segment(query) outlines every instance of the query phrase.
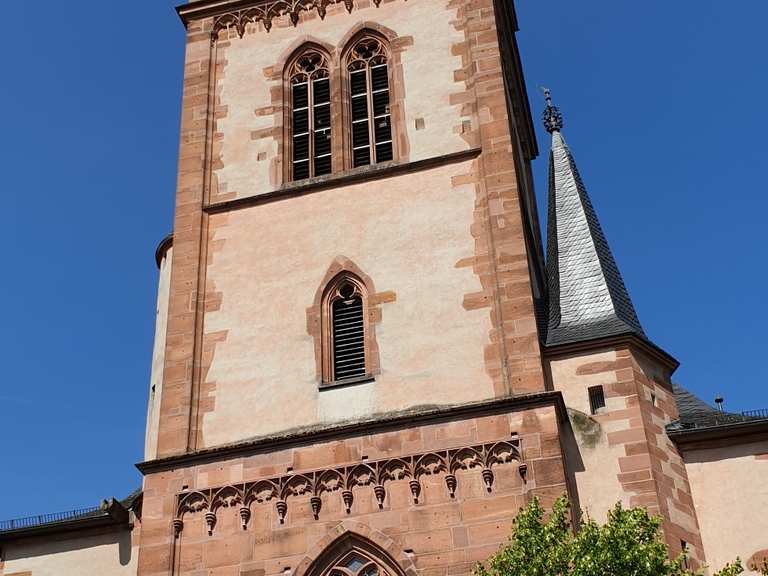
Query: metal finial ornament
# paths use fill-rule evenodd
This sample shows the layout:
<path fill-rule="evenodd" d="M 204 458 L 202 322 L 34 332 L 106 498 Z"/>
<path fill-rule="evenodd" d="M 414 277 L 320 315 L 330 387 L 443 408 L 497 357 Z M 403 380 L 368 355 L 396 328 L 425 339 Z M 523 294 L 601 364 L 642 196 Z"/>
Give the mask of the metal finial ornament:
<path fill-rule="evenodd" d="M 552 133 L 556 131 L 561 131 L 563 127 L 563 118 L 559 108 L 552 104 L 551 91 L 547 88 L 542 88 L 545 97 L 546 107 L 542 116 L 544 126 L 548 133 Z"/>

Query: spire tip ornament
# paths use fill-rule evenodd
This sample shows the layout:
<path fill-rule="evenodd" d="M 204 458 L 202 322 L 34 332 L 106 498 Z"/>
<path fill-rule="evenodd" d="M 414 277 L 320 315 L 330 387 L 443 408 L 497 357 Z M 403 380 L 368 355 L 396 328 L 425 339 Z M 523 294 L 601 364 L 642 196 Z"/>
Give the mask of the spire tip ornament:
<path fill-rule="evenodd" d="M 544 95 L 546 106 L 542 116 L 544 126 L 548 133 L 558 132 L 562 130 L 563 126 L 563 118 L 559 108 L 553 105 L 550 90 L 547 88 L 542 87 L 541 89 Z"/>

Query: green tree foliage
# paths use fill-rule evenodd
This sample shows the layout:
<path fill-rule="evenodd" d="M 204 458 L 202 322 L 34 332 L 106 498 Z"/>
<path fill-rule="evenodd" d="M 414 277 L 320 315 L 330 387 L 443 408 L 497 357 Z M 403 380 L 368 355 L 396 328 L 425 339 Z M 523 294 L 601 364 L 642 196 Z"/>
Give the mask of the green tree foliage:
<path fill-rule="evenodd" d="M 607 523 L 600 525 L 590 518 L 585 518 L 576 534 L 571 530 L 569 505 L 566 497 L 562 496 L 555 503 L 551 512 L 547 515 L 536 497 L 520 511 L 514 522 L 512 537 L 487 563 L 476 568 L 474 576 L 698 576 L 686 569 L 684 555 L 670 560 L 668 549 L 660 534 L 661 519 L 650 516 L 644 508 L 625 509 L 619 502 L 609 513 Z M 734 563 L 727 565 L 714 576 L 737 576 L 744 571 L 738 558 Z"/>
<path fill-rule="evenodd" d="M 760 564 L 755 564 L 750 566 L 751 570 L 759 572 L 763 576 L 768 576 L 768 558 L 763 558 Z"/>

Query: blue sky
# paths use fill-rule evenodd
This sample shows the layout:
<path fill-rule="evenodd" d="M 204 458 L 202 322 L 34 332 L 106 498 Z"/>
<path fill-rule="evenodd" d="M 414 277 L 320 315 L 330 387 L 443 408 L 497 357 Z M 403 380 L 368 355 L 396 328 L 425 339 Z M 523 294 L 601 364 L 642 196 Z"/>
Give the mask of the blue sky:
<path fill-rule="evenodd" d="M 172 227 L 184 32 L 168 0 L 44 2 L 13 2 L 4 7 L 6 49 L 1 55 L 5 80 L 0 83 L 0 108 L 5 111 L 0 149 L 4 214 L 0 235 L 6 272 L 0 290 L 5 309 L 0 345 L 3 373 L 0 388 L 0 431 L 2 435 L 0 519 L 94 505 L 101 497 L 123 496 L 141 483 L 133 464 L 141 459 L 155 304 L 154 246 Z M 764 360 L 768 317 L 763 301 L 767 276 L 763 251 L 768 203 L 764 167 L 767 83 L 763 24 L 768 18 L 768 4 L 762 0 L 723 2 L 695 0 L 637 2 L 550 0 L 518 0 L 521 51 L 538 128 L 542 102 L 536 86 L 548 85 L 565 116 L 565 136 L 573 150 L 644 327 L 653 340 L 682 361 L 676 379 L 709 400 L 721 392 L 731 410 L 768 407 L 768 364 Z M 540 157 L 535 164 L 540 210 L 544 214 L 548 137 L 539 126 Z"/>

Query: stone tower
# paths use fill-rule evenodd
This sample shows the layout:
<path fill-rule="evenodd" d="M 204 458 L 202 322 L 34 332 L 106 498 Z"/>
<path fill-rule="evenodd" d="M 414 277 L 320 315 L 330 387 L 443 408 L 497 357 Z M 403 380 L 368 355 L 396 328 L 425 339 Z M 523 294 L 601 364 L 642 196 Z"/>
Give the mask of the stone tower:
<path fill-rule="evenodd" d="M 704 553 L 690 485 L 681 453 L 665 429 L 679 418 L 671 377 L 679 362 L 649 340 L 641 324 L 577 168 L 575 160 L 562 135 L 563 118 L 547 92 L 544 124 L 551 137 L 547 243 L 548 314 L 546 329 L 542 336 L 545 364 L 552 386 L 563 393 L 574 435 L 563 439 L 569 476 L 575 478 L 576 490 L 572 492 L 581 508 L 600 521 L 617 501 L 626 506 L 643 506 L 663 520 L 664 537 L 673 555 L 686 551 L 692 566 L 703 565 Z"/>
<path fill-rule="evenodd" d="M 466 574 L 506 539 L 516 510 L 535 493 L 548 502 L 568 489 L 560 439 L 567 418 L 560 394 L 547 389 L 537 318 L 545 303 L 544 265 L 529 166 L 537 151 L 514 35 L 516 24 L 512 3 L 501 0 L 292 0 L 198 0 L 177 9 L 187 31 L 179 169 L 172 251 L 160 251 L 161 290 L 146 457 L 138 574 L 327 574 L 338 567 L 352 574 Z"/>

